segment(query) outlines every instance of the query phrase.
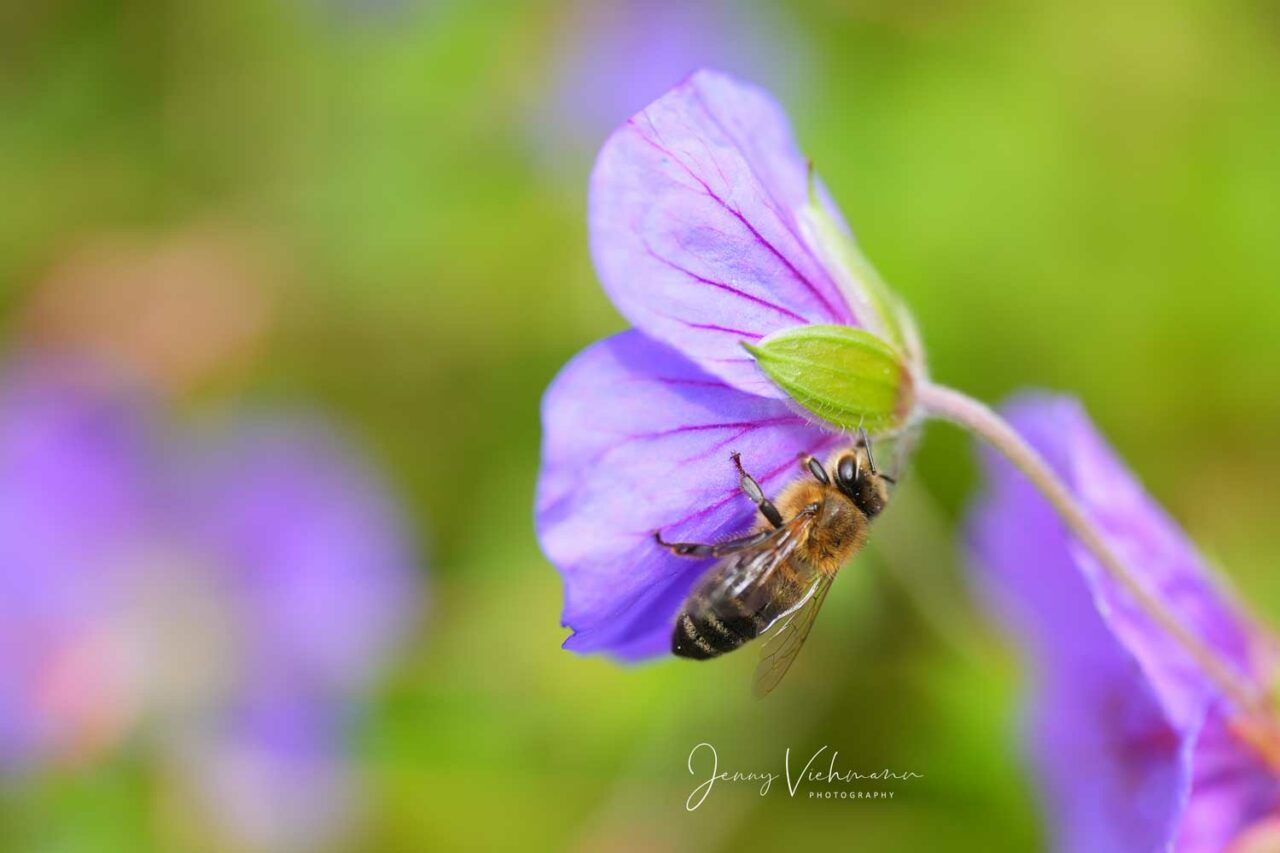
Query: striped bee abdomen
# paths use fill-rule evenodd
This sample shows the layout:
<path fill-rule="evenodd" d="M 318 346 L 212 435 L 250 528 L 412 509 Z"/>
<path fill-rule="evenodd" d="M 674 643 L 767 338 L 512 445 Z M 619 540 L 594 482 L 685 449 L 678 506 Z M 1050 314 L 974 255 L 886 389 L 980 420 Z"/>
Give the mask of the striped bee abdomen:
<path fill-rule="evenodd" d="M 757 636 L 767 627 L 768 623 L 761 615 L 744 613 L 737 599 L 722 599 L 716 601 L 703 596 L 696 595 L 691 597 L 678 615 L 672 639 L 672 650 L 675 655 L 695 659 L 708 659 L 733 650 Z"/>
<path fill-rule="evenodd" d="M 734 573 L 730 571 L 713 572 L 691 593 L 677 617 L 672 639 L 672 650 L 675 655 L 700 660 L 712 658 L 733 650 L 764 633 L 776 619 L 800 601 L 806 590 L 789 567 L 783 567 L 764 584 L 735 592 Z"/>

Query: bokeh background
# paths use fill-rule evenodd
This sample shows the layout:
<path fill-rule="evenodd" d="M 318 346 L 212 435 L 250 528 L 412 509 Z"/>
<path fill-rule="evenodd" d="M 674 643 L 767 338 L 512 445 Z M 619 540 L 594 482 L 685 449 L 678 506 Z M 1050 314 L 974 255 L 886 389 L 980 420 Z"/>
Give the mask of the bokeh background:
<path fill-rule="evenodd" d="M 18 850 L 488 849 L 779 850 L 831 845 L 876 851 L 1034 849 L 1044 843 L 1037 803 L 1017 750 L 1018 657 L 969 604 L 956 524 L 975 485 L 972 447 L 962 434 L 934 425 L 873 549 L 843 574 L 796 670 L 766 703 L 749 699 L 750 655 L 702 667 L 667 661 L 633 669 L 560 651 L 559 578 L 539 553 L 531 522 L 542 389 L 574 351 L 624 326 L 595 282 L 586 244 L 585 186 L 592 155 L 610 128 L 699 64 L 720 66 L 772 87 L 873 261 L 915 309 L 937 378 L 992 401 L 1030 384 L 1075 392 L 1143 479 L 1266 618 L 1280 621 L 1280 393 L 1280 11 L 1260 0 L 1041 3 L 869 0 L 754 3 L 309 0 L 52 1 L 0 5 L 0 306 L 6 375 L 35 359 L 85 359 L 148 389 L 175 434 L 258 407 L 304 409 L 336 430 L 394 504 L 410 556 L 412 623 L 346 694 L 337 755 L 354 793 L 339 829 L 298 834 L 243 831 L 225 805 L 175 784 L 146 732 L 124 731 L 97 749 L 7 769 L 0 787 L 0 847 Z M 786 746 L 803 756 L 827 745 L 847 769 L 909 768 L 925 778 L 899 785 L 893 802 L 819 802 L 725 785 L 689 814 L 687 756 L 699 741 L 714 742 L 727 769 L 780 769 Z M 330 808 L 303 798 L 281 821 Z M 1 715 L 23 698 L 0 691 Z"/>

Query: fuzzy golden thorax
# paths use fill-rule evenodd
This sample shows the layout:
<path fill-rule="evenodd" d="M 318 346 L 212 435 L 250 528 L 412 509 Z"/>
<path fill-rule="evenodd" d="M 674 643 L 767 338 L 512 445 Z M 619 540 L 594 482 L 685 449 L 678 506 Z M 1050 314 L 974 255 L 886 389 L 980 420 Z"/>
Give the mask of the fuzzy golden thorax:
<path fill-rule="evenodd" d="M 866 544 L 867 519 L 850 498 L 832 485 L 824 485 L 806 478 L 789 484 L 774 502 L 785 519 L 793 518 L 809 506 L 817 505 L 818 509 L 803 541 L 797 551 L 797 555 L 825 574 L 833 574 Z"/>

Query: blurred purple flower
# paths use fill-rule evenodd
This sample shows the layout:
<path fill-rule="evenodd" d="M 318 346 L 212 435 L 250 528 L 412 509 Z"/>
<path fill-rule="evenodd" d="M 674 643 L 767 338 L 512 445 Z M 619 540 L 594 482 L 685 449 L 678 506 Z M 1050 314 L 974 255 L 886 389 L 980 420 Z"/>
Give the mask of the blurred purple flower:
<path fill-rule="evenodd" d="M 786 22 L 758 3 L 723 0 L 592 0 L 574 5 L 556 25 L 550 43 L 555 53 L 547 97 L 539 101 L 535 131 L 549 157 L 563 158 L 568 151 L 576 162 L 583 149 L 595 149 L 613 128 L 698 69 L 710 66 L 750 77 L 775 88 L 803 76 L 804 55 Z"/>
<path fill-rule="evenodd" d="M 780 330 L 818 322 L 868 327 L 884 319 L 854 307 L 851 272 L 832 263 L 833 255 L 809 227 L 817 215 L 848 230 L 797 148 L 784 113 L 764 91 L 706 70 L 694 75 L 626 123 L 609 139 L 598 158 L 590 186 L 590 239 L 596 267 L 608 295 L 636 328 L 600 342 L 573 358 L 551 385 L 543 400 L 544 441 L 536 510 L 540 544 L 566 581 L 563 623 L 574 630 L 564 647 L 579 652 L 606 651 L 627 660 L 668 652 L 674 614 L 707 563 L 674 557 L 652 543 L 656 528 L 671 540 L 711 541 L 750 526 L 753 508 L 740 494 L 728 453 L 736 450 L 767 493 L 797 476 L 797 453 L 823 454 L 848 438 L 798 412 L 741 346 Z"/>
<path fill-rule="evenodd" d="M 1072 538 L 1042 496 L 1004 459 L 990 453 L 985 460 L 990 485 L 971 515 L 971 533 L 984 593 L 1002 620 L 1021 641 L 1036 677 L 1027 733 L 1062 850 L 1095 853 L 1147 850 L 1220 851 L 1280 806 L 1275 735 L 1241 719 L 1170 636 L 1155 625 Z M 1008 406 L 1006 416 L 1060 475 L 1126 561 L 1143 572 L 1142 579 L 1178 618 L 1260 689 L 1267 689 L 1276 648 L 1219 584 L 1177 525 L 1149 498 L 1100 437 L 1079 405 L 1067 397 L 1027 396 Z"/>
<path fill-rule="evenodd" d="M 391 502 L 360 461 L 319 422 L 280 418 L 244 418 L 226 430 L 192 439 L 175 437 L 149 400 L 77 370 L 27 364 L 0 375 L 0 768 L 16 773 L 39 763 L 82 760 L 127 736 L 154 740 L 218 811 L 216 820 L 258 847 L 310 845 L 320 828 L 336 828 L 348 813 L 350 787 L 342 762 L 341 727 L 360 689 L 410 625 L 419 596 L 413 558 Z"/>

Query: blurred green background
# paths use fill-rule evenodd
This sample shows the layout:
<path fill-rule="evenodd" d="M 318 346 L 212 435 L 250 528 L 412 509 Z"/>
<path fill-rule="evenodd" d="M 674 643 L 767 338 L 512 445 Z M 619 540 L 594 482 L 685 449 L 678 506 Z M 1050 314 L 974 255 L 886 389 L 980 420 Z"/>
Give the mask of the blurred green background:
<path fill-rule="evenodd" d="M 875 851 L 1037 849 L 1044 841 L 1033 787 L 1018 758 L 1017 658 L 968 604 L 955 526 L 975 485 L 972 447 L 957 431 L 931 426 L 907 487 L 870 553 L 845 572 L 786 687 L 762 704 L 749 698 L 751 659 L 625 667 L 560 651 L 560 579 L 540 554 L 531 523 L 542 389 L 574 351 L 624 326 L 595 281 L 586 245 L 585 178 L 603 133 L 562 122 L 565 59 L 594 37 L 577 7 L 547 3 L 324 0 L 10 3 L 0 6 L 0 312 L 8 342 L 65 334 L 47 290 L 99 256 L 104 242 L 144 256 L 197 244 L 196 265 L 228 264 L 259 329 L 241 356 L 173 381 L 175 405 L 187 413 L 249 400 L 303 400 L 326 408 L 361 440 L 395 488 L 422 542 L 431 588 L 428 618 L 381 683 L 351 745 L 365 796 L 360 849 L 782 850 L 830 844 Z M 992 401 L 1029 384 L 1076 392 L 1131 466 L 1266 617 L 1279 620 L 1280 400 L 1280 10 L 1259 0 L 1046 4 L 813 0 L 737 7 L 744 30 L 766 34 L 755 53 L 867 253 L 917 313 L 936 378 Z M 176 850 L 200 842 L 142 759 L 128 755 L 2 788 L 0 845 L 34 850 Z M 715 743 L 725 769 L 780 769 L 786 747 L 805 757 L 825 744 L 847 769 L 909 768 L 925 778 L 897 785 L 893 802 L 819 802 L 725 785 L 690 814 L 687 755 L 699 741 Z M 751 77 L 751 53 L 733 69 Z"/>

